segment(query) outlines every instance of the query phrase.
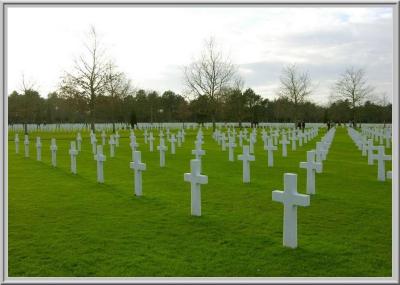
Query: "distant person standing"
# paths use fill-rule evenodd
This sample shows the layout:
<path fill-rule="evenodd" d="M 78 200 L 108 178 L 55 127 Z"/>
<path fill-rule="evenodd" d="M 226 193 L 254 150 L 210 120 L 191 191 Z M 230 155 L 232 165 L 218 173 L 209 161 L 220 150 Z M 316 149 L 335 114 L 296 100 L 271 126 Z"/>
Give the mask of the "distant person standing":
<path fill-rule="evenodd" d="M 331 125 L 330 121 L 327 121 L 327 127 L 329 131 L 330 129 Z"/>
<path fill-rule="evenodd" d="M 301 124 L 301 128 L 304 133 L 305 127 L 305 121 L 302 121 Z"/>

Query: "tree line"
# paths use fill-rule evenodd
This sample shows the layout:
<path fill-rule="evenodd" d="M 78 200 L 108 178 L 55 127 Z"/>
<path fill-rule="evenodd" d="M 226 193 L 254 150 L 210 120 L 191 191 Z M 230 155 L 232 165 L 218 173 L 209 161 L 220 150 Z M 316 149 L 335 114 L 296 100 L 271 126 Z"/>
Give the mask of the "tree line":
<path fill-rule="evenodd" d="M 263 98 L 250 88 L 244 88 L 244 82 L 237 71 L 237 67 L 221 51 L 213 38 L 206 40 L 202 53 L 191 63 L 184 67 L 184 85 L 188 88 L 185 96 L 167 90 L 161 94 L 153 90 L 136 90 L 124 73 L 120 71 L 114 61 L 106 55 L 106 51 L 99 42 L 96 31 L 93 26 L 88 34 L 84 52 L 75 59 L 73 68 L 63 74 L 58 89 L 43 99 L 33 85 L 22 79 L 22 92 L 13 91 L 8 98 L 9 123 L 35 123 L 39 124 L 54 123 L 88 123 L 94 131 L 96 122 L 111 122 L 115 132 L 115 123 L 125 122 L 133 126 L 138 122 L 212 122 L 215 129 L 215 122 L 251 122 L 253 126 L 259 122 L 295 122 L 299 121 L 314 122 L 391 122 L 391 104 L 376 104 L 371 99 L 375 89 L 368 85 L 364 70 L 351 67 L 347 68 L 332 87 L 331 103 L 327 106 L 321 106 L 309 101 L 310 95 L 316 92 L 309 74 L 294 64 L 286 66 L 282 70 L 279 89 L 277 91 L 278 98 L 272 100 Z"/>
<path fill-rule="evenodd" d="M 15 91 L 8 97 L 8 118 L 10 124 L 34 123 L 39 124 L 62 123 L 91 123 L 93 115 L 96 123 L 123 123 L 134 124 L 138 122 L 147 122 L 151 123 L 164 122 L 196 122 L 200 123 L 211 122 L 213 117 L 219 122 L 251 122 L 255 124 L 259 122 L 295 122 L 295 120 L 302 120 L 306 122 L 348 122 L 353 120 L 353 110 L 356 114 L 357 122 L 370 123 L 391 123 L 391 104 L 386 105 L 378 104 L 368 101 L 354 109 L 350 100 L 338 100 L 327 106 L 320 106 L 314 103 L 307 101 L 296 104 L 285 97 L 272 100 L 266 99 L 255 93 L 251 88 L 242 91 L 233 89 L 225 92 L 217 103 L 210 100 L 203 95 L 189 101 L 184 97 L 171 91 L 166 91 L 160 94 L 155 91 L 139 90 L 133 94 L 113 99 L 108 96 L 101 95 L 97 97 L 94 114 L 90 113 L 88 102 L 81 98 L 75 98 L 65 97 L 56 92 L 50 93 L 47 98 L 42 98 L 37 91 L 28 89 L 23 94 Z M 213 107 L 219 110 L 213 115 Z"/>

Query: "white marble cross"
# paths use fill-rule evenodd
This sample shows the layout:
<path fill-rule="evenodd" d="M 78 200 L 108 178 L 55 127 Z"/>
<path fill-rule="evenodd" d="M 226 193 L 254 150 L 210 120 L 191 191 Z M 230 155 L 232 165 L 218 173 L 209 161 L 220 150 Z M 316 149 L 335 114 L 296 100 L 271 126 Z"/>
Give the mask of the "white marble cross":
<path fill-rule="evenodd" d="M 29 139 L 28 135 L 25 135 L 24 140 L 24 147 L 25 157 L 29 157 Z"/>
<path fill-rule="evenodd" d="M 264 148 L 264 150 L 266 150 L 268 154 L 268 167 L 273 167 L 274 162 L 273 159 L 273 151 L 276 151 L 277 149 L 277 147 L 273 145 L 273 139 L 271 138 L 269 138 L 267 147 Z"/>
<path fill-rule="evenodd" d="M 42 146 L 40 137 L 37 137 L 36 140 L 37 156 L 37 161 L 41 161 L 41 150 Z"/>
<path fill-rule="evenodd" d="M 115 150 L 116 142 L 115 137 L 114 135 L 110 135 L 109 146 L 110 144 L 110 156 L 111 158 L 115 157 Z"/>
<path fill-rule="evenodd" d="M 139 145 L 136 141 L 136 137 L 133 135 L 131 135 L 130 138 L 131 141 L 130 144 L 132 155 L 132 161 L 134 161 L 134 157 L 135 151 L 138 149 L 136 149 Z"/>
<path fill-rule="evenodd" d="M 92 149 L 92 153 L 95 154 L 96 154 L 96 150 L 97 140 L 95 134 L 91 134 L 91 139 Z"/>
<path fill-rule="evenodd" d="M 373 140 L 372 139 L 368 139 L 367 151 L 368 153 L 368 165 L 373 165 L 373 151 L 378 149 L 376 145 L 375 147 L 373 144 Z"/>
<path fill-rule="evenodd" d="M 134 170 L 134 187 L 135 195 L 138 196 L 142 196 L 142 171 L 146 171 L 146 164 L 142 163 L 141 160 L 141 152 L 139 151 L 135 151 L 134 156 L 134 161 L 130 163 L 130 168 Z"/>
<path fill-rule="evenodd" d="M 308 136 L 309 134 L 306 130 L 303 134 L 304 142 L 304 144 L 307 144 L 308 140 Z"/>
<path fill-rule="evenodd" d="M 172 134 L 169 140 L 171 144 L 171 154 L 175 154 L 175 142 L 177 141 L 175 136 L 176 135 Z"/>
<path fill-rule="evenodd" d="M 386 148 L 390 148 L 391 144 L 391 131 L 388 127 L 388 129 L 386 129 L 386 131 L 384 135 L 386 142 Z"/>
<path fill-rule="evenodd" d="M 297 136 L 299 143 L 300 148 L 303 144 L 303 139 L 302 141 L 304 134 L 301 132 L 303 131 L 298 130 Z"/>
<path fill-rule="evenodd" d="M 201 156 L 205 155 L 205 150 L 202 150 L 201 146 L 201 142 L 200 141 L 196 141 L 196 146 L 195 150 L 192 150 L 192 154 L 195 155 L 196 159 L 200 161 L 201 163 Z"/>
<path fill-rule="evenodd" d="M 169 149 L 165 146 L 164 141 L 164 139 L 161 135 L 160 138 L 159 146 L 157 146 L 157 150 L 159 150 L 160 156 L 160 167 L 165 167 L 165 152 Z"/>
<path fill-rule="evenodd" d="M 321 163 L 326 159 L 327 151 L 324 147 L 324 143 L 322 142 L 317 142 L 316 145 L 316 161 Z"/>
<path fill-rule="evenodd" d="M 178 147 L 181 147 L 182 139 L 182 135 L 181 131 L 178 131 L 177 137 L 177 141 Z"/>
<path fill-rule="evenodd" d="M 149 139 L 149 148 L 150 152 L 153 152 L 154 151 L 153 144 L 153 143 L 155 139 L 153 136 L 153 134 L 154 133 L 150 132 Z"/>
<path fill-rule="evenodd" d="M 208 177 L 200 174 L 201 172 L 201 163 L 200 161 L 196 159 L 192 159 L 190 163 L 191 167 L 191 173 L 185 173 L 184 176 L 184 181 L 192 183 L 191 184 L 191 215 L 196 216 L 201 216 L 201 184 L 207 184 L 208 182 Z"/>
<path fill-rule="evenodd" d="M 381 134 L 378 134 L 379 140 L 379 144 L 382 145 L 383 145 L 384 141 L 383 143 L 383 133 L 379 133 Z"/>
<path fill-rule="evenodd" d="M 318 162 L 315 161 L 315 152 L 316 151 L 312 150 L 311 151 L 307 151 L 307 162 L 300 162 L 300 168 L 305 168 L 307 171 L 307 189 L 306 193 L 309 194 L 315 194 L 315 172 L 320 173 L 322 172 L 322 163 Z"/>
<path fill-rule="evenodd" d="M 118 131 L 117 130 L 114 136 L 115 142 L 116 147 L 119 147 L 119 140 L 120 136 Z"/>
<path fill-rule="evenodd" d="M 285 247 L 296 248 L 297 246 L 297 207 L 301 206 L 305 207 L 310 205 L 310 195 L 299 194 L 297 191 L 297 174 L 285 173 L 284 176 L 284 191 L 273 190 L 272 195 L 272 200 L 277 202 L 281 202 L 284 206 L 283 227 L 283 244 Z"/>
<path fill-rule="evenodd" d="M 252 132 L 249 136 L 249 152 L 252 154 L 254 154 L 254 145 L 256 140 L 255 138 L 255 134 L 253 133 Z"/>
<path fill-rule="evenodd" d="M 17 134 L 15 134 L 15 140 L 14 138 L 15 144 L 15 151 L 17 155 L 19 152 L 19 135 Z"/>
<path fill-rule="evenodd" d="M 76 158 L 78 154 L 78 150 L 76 148 L 76 143 L 75 141 L 71 141 L 70 144 L 69 154 L 71 158 L 71 164 L 70 168 L 72 173 L 75 174 L 77 173 L 76 160 Z"/>
<path fill-rule="evenodd" d="M 107 136 L 104 130 L 103 130 L 101 135 L 102 139 L 102 145 L 104 146 L 106 143 L 106 138 Z"/>
<path fill-rule="evenodd" d="M 235 138 L 234 136 L 230 136 L 229 139 L 228 145 L 229 151 L 229 161 L 234 161 L 234 148 L 236 147 Z"/>
<path fill-rule="evenodd" d="M 264 146 L 263 145 L 264 148 L 267 147 L 268 143 L 269 135 L 268 137 L 267 133 L 264 133 L 262 137 L 262 139 Z"/>
<path fill-rule="evenodd" d="M 275 130 L 272 135 L 273 139 L 273 144 L 276 145 L 278 144 L 279 131 L 277 130 Z"/>
<path fill-rule="evenodd" d="M 182 143 L 186 142 L 185 141 L 185 131 L 182 127 L 181 134 L 182 132 Z"/>
<path fill-rule="evenodd" d="M 360 142 L 361 144 L 362 156 L 367 156 L 367 152 L 368 142 L 365 136 L 362 136 Z"/>
<path fill-rule="evenodd" d="M 296 149 L 296 140 L 297 140 L 296 136 L 296 132 L 294 129 L 291 134 L 292 136 L 291 135 L 292 144 L 291 142 L 292 150 L 293 151 L 297 150 Z"/>
<path fill-rule="evenodd" d="M 97 148 L 97 152 L 94 156 L 94 160 L 98 161 L 97 162 L 97 182 L 102 183 L 104 183 L 104 176 L 103 165 L 105 160 L 106 162 L 106 157 L 103 153 L 103 149 L 102 145 L 98 145 Z"/>
<path fill-rule="evenodd" d="M 242 160 L 243 162 L 243 183 L 249 183 L 250 181 L 250 161 L 254 161 L 256 156 L 250 155 L 249 150 L 249 146 L 245 145 L 247 146 L 243 146 L 243 153 L 244 154 L 238 155 L 238 160 Z"/>
<path fill-rule="evenodd" d="M 392 159 L 391 155 L 385 155 L 385 147 L 382 145 L 376 147 L 377 149 L 377 153 L 372 155 L 372 159 L 378 161 L 378 172 L 377 179 L 380 181 L 385 181 L 386 175 L 385 166 L 385 162 L 386 160 L 390 160 Z"/>
<path fill-rule="evenodd" d="M 225 133 L 222 133 L 221 136 L 221 147 L 222 151 L 226 151 L 226 137 Z"/>
<path fill-rule="evenodd" d="M 280 143 L 282 146 L 282 155 L 283 157 L 287 157 L 287 146 L 290 142 L 287 139 L 287 137 L 285 133 L 282 133 L 282 141 L 281 139 Z"/>
<path fill-rule="evenodd" d="M 216 130 L 215 133 L 216 138 L 218 145 L 221 145 L 221 141 L 222 135 L 220 131 L 221 130 Z"/>
<path fill-rule="evenodd" d="M 243 135 L 242 131 L 240 131 L 238 136 L 239 140 L 239 146 L 242 147 L 243 143 Z"/>
<path fill-rule="evenodd" d="M 58 147 L 57 149 L 56 140 L 57 139 L 53 138 L 51 140 L 51 144 L 50 148 L 51 152 L 51 156 L 52 166 L 55 167 L 56 167 L 56 154 Z"/>
<path fill-rule="evenodd" d="M 80 133 L 78 131 L 77 135 L 77 139 L 76 137 L 77 143 L 77 147 L 78 151 L 81 151 L 81 146 L 82 138 Z"/>

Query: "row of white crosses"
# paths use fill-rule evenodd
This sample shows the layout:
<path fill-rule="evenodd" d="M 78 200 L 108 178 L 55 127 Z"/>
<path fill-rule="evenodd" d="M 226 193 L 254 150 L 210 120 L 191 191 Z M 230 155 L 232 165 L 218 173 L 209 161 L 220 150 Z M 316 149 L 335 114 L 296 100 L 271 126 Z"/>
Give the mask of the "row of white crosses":
<path fill-rule="evenodd" d="M 76 158 L 80 150 L 76 148 L 76 144 L 77 145 L 75 141 L 71 141 L 71 146 L 69 150 L 69 154 L 71 158 L 71 166 L 70 168 L 72 173 L 77 174 Z M 55 138 L 52 138 L 51 141 L 50 149 L 51 153 L 51 165 L 54 167 L 58 166 L 57 165 L 57 151 L 58 149 Z M 41 161 L 42 145 L 41 138 L 37 136 L 36 141 L 36 157 L 37 161 Z M 28 135 L 25 135 L 24 146 L 25 144 L 25 157 L 29 157 L 29 139 Z M 19 139 L 18 134 L 15 135 L 16 148 L 16 152 L 18 155 L 18 145 Z M 80 146 L 81 141 L 81 137 L 79 133 L 78 134 L 77 140 L 78 142 L 78 146 Z"/>
<path fill-rule="evenodd" d="M 376 127 L 372 128 L 363 126 L 361 129 L 361 134 L 366 137 L 372 139 L 374 142 L 378 140 L 380 145 L 384 145 L 384 139 L 385 141 L 385 146 L 386 148 L 390 148 L 391 144 L 392 134 L 391 135 L 392 131 L 391 128 L 380 128 Z"/>
<path fill-rule="evenodd" d="M 285 130 L 279 131 L 278 129 L 270 130 L 270 137 L 267 133 L 264 128 L 262 131 L 262 139 L 264 143 L 264 149 L 267 153 L 269 167 L 273 167 L 273 152 L 277 150 L 277 145 L 282 144 L 282 156 L 287 158 L 287 146 L 290 142 L 287 137 L 287 134 Z M 234 161 L 234 150 L 237 145 L 236 142 L 236 130 L 227 129 L 228 137 L 225 136 L 225 132 L 217 129 L 213 134 L 213 137 L 221 147 L 221 151 L 225 151 L 227 146 L 229 151 L 228 156 L 229 161 Z M 302 139 L 304 136 L 304 143 L 308 142 L 318 134 L 318 129 L 314 128 L 305 131 L 304 133 L 299 130 L 288 131 L 288 135 L 292 140 L 292 150 L 296 150 L 296 141 L 299 137 L 301 146 L 304 144 Z M 238 140 L 239 138 L 239 146 L 242 147 L 245 140 L 249 143 L 249 153 L 254 155 L 254 145 L 257 141 L 257 130 L 253 129 L 249 134 L 249 138 L 247 138 L 248 132 L 247 129 L 239 131 Z M 281 133 L 282 139 L 278 140 Z"/>
<path fill-rule="evenodd" d="M 171 154 L 175 154 L 176 152 L 176 142 L 178 147 L 182 147 L 181 146 L 185 139 L 185 133 L 184 129 L 179 130 L 176 136 L 175 135 L 170 133 L 169 129 L 167 129 L 167 140 L 170 142 L 171 146 L 170 151 L 171 149 Z M 149 143 L 149 148 L 150 152 L 154 152 L 154 143 L 155 139 L 153 133 L 154 132 L 147 133 L 147 129 L 144 132 L 144 140 L 145 144 Z M 159 146 L 157 147 L 157 151 L 158 150 L 162 149 L 160 153 L 161 156 L 161 152 L 164 152 L 165 143 L 163 131 L 162 133 L 162 129 L 159 134 L 160 142 Z"/>
<path fill-rule="evenodd" d="M 51 165 L 54 167 L 58 166 L 57 165 L 57 152 L 58 148 L 56 144 L 56 139 L 52 137 L 51 142 L 50 148 L 51 154 Z M 36 137 L 36 158 L 37 162 L 42 160 L 42 155 L 41 157 L 42 151 L 42 144 L 41 139 L 40 137 Z M 29 136 L 25 135 L 24 143 L 25 149 L 25 157 L 29 157 Z M 19 152 L 19 145 L 18 147 L 19 139 L 18 134 L 15 135 L 16 151 L 17 155 Z M 75 162 L 75 167 L 74 165 L 75 172 L 76 174 L 76 160 Z M 72 165 L 72 160 L 71 163 L 71 169 L 73 168 Z"/>
<path fill-rule="evenodd" d="M 240 159 L 243 163 L 243 183 L 250 183 L 250 162 L 255 161 L 255 157 L 252 153 L 251 148 L 251 143 L 252 139 L 250 139 L 250 144 L 248 147 L 247 145 L 243 146 L 243 153 L 237 157 L 239 161 Z M 273 152 L 277 150 L 277 147 L 273 143 L 273 137 L 267 137 L 263 132 L 265 148 L 263 149 L 267 151 L 268 161 L 268 167 L 273 167 Z M 234 137 L 230 137 L 228 145 L 229 149 L 229 160 L 233 162 L 233 147 L 236 145 L 234 141 Z M 323 139 L 331 141 L 333 136 L 330 134 L 334 134 L 334 129 L 333 129 L 325 135 Z M 327 149 L 320 147 L 318 150 L 318 154 L 322 153 L 323 160 L 327 158 L 326 157 Z M 309 154 L 309 157 L 307 161 L 307 165 L 311 165 L 311 158 L 315 163 L 315 151 Z M 329 145 L 331 143 L 321 142 L 321 146 L 323 144 Z M 214 138 L 222 137 L 224 136 L 218 136 L 218 131 Z M 312 183 L 310 179 L 310 189 L 312 189 Z M 310 166 L 305 167 L 305 164 L 300 167 L 309 168 Z M 309 174 L 311 180 L 314 175 Z M 249 138 L 253 137 L 254 131 Z M 313 136 L 317 135 L 314 132 Z M 319 167 L 317 169 L 319 172 Z"/>
<path fill-rule="evenodd" d="M 97 181 L 100 183 L 104 183 L 104 161 L 106 161 L 106 157 L 103 153 L 103 145 L 97 145 L 94 154 L 94 158 L 97 162 Z M 141 165 L 140 158 L 140 152 L 136 151 L 137 146 L 136 139 L 133 132 L 131 133 L 130 140 L 131 138 L 132 158 L 134 164 L 133 168 L 135 168 L 135 165 Z M 75 174 L 77 173 L 76 166 L 76 157 L 78 154 L 74 140 L 71 144 L 71 148 L 69 151 L 71 158 L 71 172 Z M 161 134 L 160 143 L 158 147 L 160 151 L 160 167 L 165 167 L 165 152 L 167 148 L 164 144 L 164 140 Z M 109 140 L 110 148 L 110 156 L 113 157 L 115 156 L 115 147 L 117 143 L 119 136 L 111 135 Z M 56 156 L 57 148 L 55 139 L 53 137 L 50 149 L 52 154 L 52 165 L 56 168 Z M 140 177 L 139 182 L 135 182 L 135 192 L 139 197 L 142 193 L 141 186 L 141 178 L 140 174 L 135 173 L 135 177 Z M 41 145 L 40 138 L 37 138 L 38 160 L 42 159 L 41 158 Z M 29 156 L 29 139 L 27 135 L 25 138 L 26 143 L 25 143 L 27 151 L 27 156 Z M 97 141 L 95 136 L 92 132 L 91 137 L 92 147 Z M 82 140 L 79 132 L 77 138 L 78 142 L 79 146 Z M 17 144 L 19 141 L 18 134 L 17 133 L 15 140 Z M 174 144 L 174 137 L 172 134 L 171 139 L 173 140 L 170 142 Z M 18 154 L 18 147 L 17 146 L 16 150 Z M 143 169 L 138 168 L 141 172 Z"/>
<path fill-rule="evenodd" d="M 381 145 L 377 146 L 374 146 L 374 142 L 373 138 L 367 139 L 366 135 L 364 135 L 368 132 L 364 130 L 364 134 L 359 132 L 348 126 L 348 133 L 351 138 L 358 148 L 358 149 L 362 151 L 362 156 L 368 156 L 368 165 L 373 165 L 376 159 L 378 163 L 377 176 L 377 181 L 384 181 L 387 179 L 392 179 L 392 172 L 390 171 L 386 172 L 385 167 L 385 161 L 392 160 L 391 155 L 385 155 L 385 146 Z M 374 153 L 375 149 L 378 152 Z"/>
<path fill-rule="evenodd" d="M 299 194 L 297 191 L 297 174 L 289 173 L 284 173 L 284 191 L 275 190 L 272 194 L 272 200 L 282 203 L 284 206 L 283 229 L 283 245 L 292 248 L 297 248 L 297 207 L 300 206 L 306 207 L 310 205 L 310 195 Z M 315 194 L 315 172 L 322 173 L 322 162 L 315 161 L 316 155 L 316 151 L 312 150 L 307 152 L 307 162 L 300 162 L 300 168 L 305 168 L 307 171 L 307 194 Z M 321 142 L 329 147 L 333 139 L 336 130 L 333 128 L 323 137 Z M 325 157 L 328 150 L 325 150 Z"/>
<path fill-rule="evenodd" d="M 65 123 L 61 124 L 57 123 L 58 124 L 48 124 L 44 125 L 32 124 L 27 124 L 26 127 L 29 132 L 37 132 L 41 131 L 48 132 L 75 132 L 90 131 L 91 127 L 90 125 L 82 123 Z M 199 127 L 198 123 L 185 122 L 187 123 L 139 123 L 134 127 L 139 130 L 180 129 L 195 129 Z M 95 126 L 97 130 L 111 131 L 114 129 L 119 130 L 127 128 L 126 123 L 96 123 Z M 289 128 L 293 127 L 293 123 L 259 123 L 258 126 L 262 128 L 283 128 L 281 127 Z M 8 126 L 8 129 L 15 132 L 21 132 L 25 130 L 24 124 L 13 124 Z M 216 122 L 216 126 L 219 128 L 225 127 L 226 128 L 232 128 L 239 127 L 239 123 L 220 123 Z M 308 126 L 317 127 L 323 126 L 325 124 L 319 123 L 308 123 Z M 247 128 L 251 128 L 251 122 L 242 122 L 242 127 Z M 212 123 L 205 123 L 201 125 L 205 128 L 208 129 L 212 127 Z M 370 127 L 372 124 L 368 124 Z"/>

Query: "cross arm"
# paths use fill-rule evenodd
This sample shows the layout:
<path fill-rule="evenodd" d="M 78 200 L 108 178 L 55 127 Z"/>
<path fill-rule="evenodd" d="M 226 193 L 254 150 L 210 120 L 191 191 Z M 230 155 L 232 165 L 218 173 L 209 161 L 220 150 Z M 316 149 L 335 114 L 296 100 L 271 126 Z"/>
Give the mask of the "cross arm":
<path fill-rule="evenodd" d="M 298 206 L 302 206 L 305 207 L 310 205 L 310 196 L 308 195 L 303 194 L 299 194 L 297 193 L 293 198 L 294 204 Z"/>
<path fill-rule="evenodd" d="M 300 162 L 300 168 L 308 168 L 308 163 L 306 162 Z"/>
<path fill-rule="evenodd" d="M 272 200 L 274 201 L 283 203 L 283 191 L 275 190 L 273 191 L 272 192 Z"/>

